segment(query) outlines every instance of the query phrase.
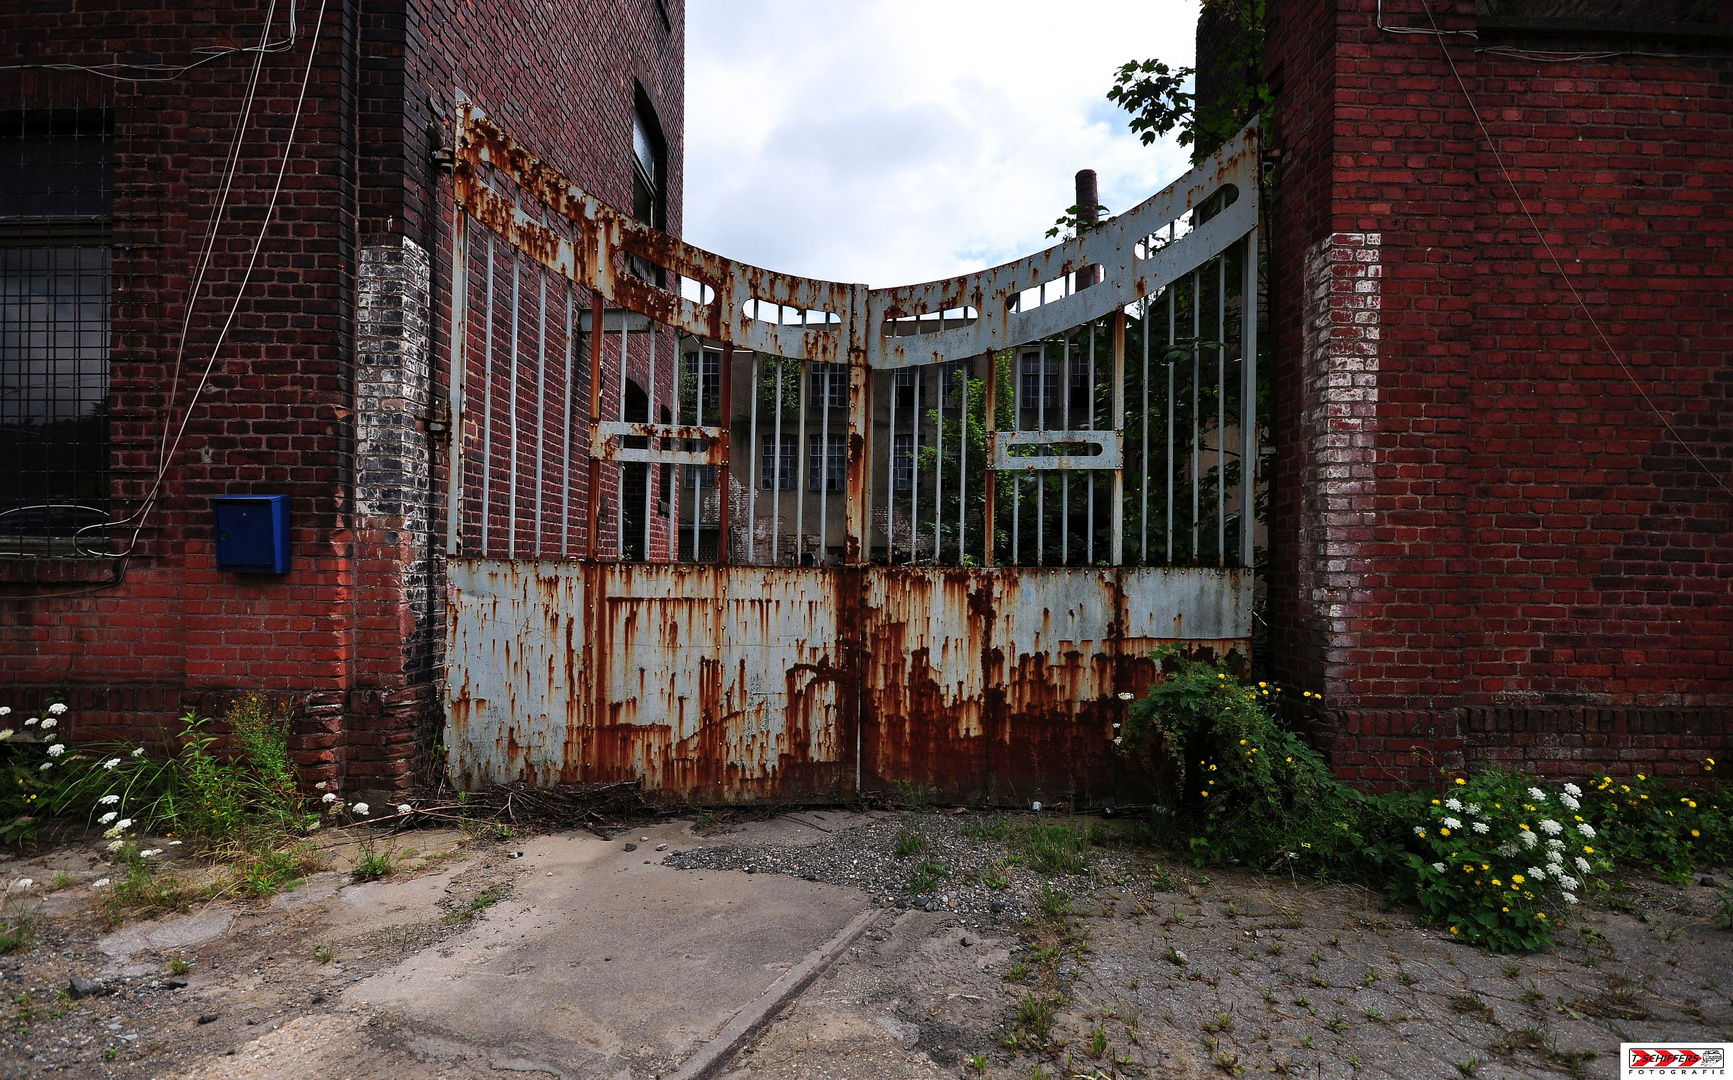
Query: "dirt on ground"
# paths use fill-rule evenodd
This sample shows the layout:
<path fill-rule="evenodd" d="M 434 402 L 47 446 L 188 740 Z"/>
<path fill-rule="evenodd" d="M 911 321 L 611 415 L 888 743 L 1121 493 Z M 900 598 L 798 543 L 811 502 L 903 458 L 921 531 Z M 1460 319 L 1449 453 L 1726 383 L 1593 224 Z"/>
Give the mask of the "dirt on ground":
<path fill-rule="evenodd" d="M 1456 942 L 1365 888 L 1245 871 L 1201 871 L 1137 845 L 1093 819 L 976 813 L 807 811 L 730 821 L 661 823 L 662 834 L 508 836 L 422 829 L 390 841 L 398 863 L 386 881 L 358 885 L 347 872 L 358 849 L 335 845 L 327 868 L 269 899 L 218 899 L 172 917 L 105 927 L 93 882 L 110 873 L 96 844 L 75 845 L 0 864 L 0 873 L 58 886 L 28 889 L 32 945 L 0 959 L 7 1004 L 0 1033 L 0 1076 L 282 1078 L 319 1076 L 476 1078 L 515 1070 L 563 1076 L 662 1077 L 699 1058 L 721 1024 L 687 1024 L 676 997 L 644 980 L 704 971 L 718 940 L 592 928 L 595 941 L 537 972 L 536 934 L 556 935 L 608 889 L 628 921 L 662 895 L 726 937 L 741 973 L 763 967 L 765 983 L 856 911 L 875 912 L 863 932 L 721 1061 L 727 1078 L 1216 1077 L 1258 1073 L 1323 1078 L 1614 1077 L 1620 1040 L 1733 1040 L 1733 935 L 1712 925 L 1713 878 L 1676 887 L 1636 878 L 1586 904 L 1552 950 L 1502 957 Z M 647 1019 L 647 1036 L 623 1021 L 585 1037 L 598 1057 L 544 1056 L 462 1034 L 462 1018 L 429 1020 L 470 971 L 506 964 L 487 986 L 520 987 L 531 1012 L 604 991 Z M 824 902 L 837 910 L 791 953 L 762 922 L 778 902 L 786 913 Z M 741 901 L 701 913 L 695 903 L 732 887 Z M 610 953 L 629 947 L 658 953 L 632 968 Z M 694 1032 L 663 1045 L 656 1031 L 685 1024 Z"/>

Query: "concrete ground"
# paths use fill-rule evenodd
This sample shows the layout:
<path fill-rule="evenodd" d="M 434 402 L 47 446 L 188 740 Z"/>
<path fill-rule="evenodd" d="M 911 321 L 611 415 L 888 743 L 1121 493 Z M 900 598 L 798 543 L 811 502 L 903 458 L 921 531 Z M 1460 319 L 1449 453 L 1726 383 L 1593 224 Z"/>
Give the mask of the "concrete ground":
<path fill-rule="evenodd" d="M 0 1028 L 0 1075 L 206 1078 L 495 1078 L 512 1073 L 647 1080 L 826 1078 L 1221 1076 L 1255 1072 L 1335 1078 L 1611 1076 L 1619 1038 L 1733 1038 L 1733 936 L 1709 925 L 1706 887 L 1642 886 L 1586 916 L 1557 950 L 1512 960 L 1451 943 L 1365 890 L 1243 874 L 1187 871 L 1140 850 L 1098 844 L 1069 872 L 1038 874 L 1017 842 L 1017 820 L 985 815 L 801 812 L 700 835 L 689 822 L 667 822 L 602 839 L 582 832 L 480 841 L 436 830 L 396 838 L 397 871 L 383 881 L 354 885 L 340 869 L 355 852 L 333 851 L 333 868 L 265 901 L 219 901 L 181 915 L 103 932 L 92 912 L 100 857 L 77 847 L 0 865 L 5 879 L 60 880 L 51 896 L 32 890 L 34 948 L 0 958 L 11 1013 Z M 70 1001 L 62 992 L 73 974 L 103 979 L 105 993 Z M 912 831 L 924 837 L 923 854 L 898 858 L 893 848 Z M 885 884 L 918 876 L 939 883 L 922 895 Z M 171 974 L 177 957 L 189 966 L 183 987 Z"/>

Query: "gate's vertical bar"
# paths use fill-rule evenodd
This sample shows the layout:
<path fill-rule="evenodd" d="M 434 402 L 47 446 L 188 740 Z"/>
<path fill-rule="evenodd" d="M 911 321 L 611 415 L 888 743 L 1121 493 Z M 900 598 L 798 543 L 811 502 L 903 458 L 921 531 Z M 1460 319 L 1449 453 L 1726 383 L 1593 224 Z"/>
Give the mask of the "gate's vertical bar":
<path fill-rule="evenodd" d="M 1092 321 L 1088 327 L 1089 343 L 1087 366 L 1088 430 L 1094 431 L 1096 407 L 1094 395 L 1095 379 L 1097 323 Z M 1087 516 L 1086 535 L 1086 564 L 1094 565 L 1095 503 L 1096 473 L 1092 470 L 1085 473 L 1087 488 L 1086 511 Z"/>
<path fill-rule="evenodd" d="M 986 366 L 984 415 L 985 427 L 984 436 L 986 451 L 984 465 L 983 566 L 992 567 L 995 562 L 996 520 L 996 474 L 993 449 L 996 426 L 997 358 L 992 351 L 985 354 Z M 965 437 L 967 426 L 967 406 L 965 398 Z"/>
<path fill-rule="evenodd" d="M 821 456 L 819 506 L 819 549 L 816 555 L 816 565 L 823 565 L 828 554 L 828 506 L 830 495 L 831 458 L 829 452 L 829 419 L 831 407 L 831 390 L 836 372 L 833 364 L 827 364 L 823 366 L 821 390 Z"/>
<path fill-rule="evenodd" d="M 1258 235 L 1255 227 L 1245 238 L 1242 274 L 1242 331 L 1241 474 L 1241 565 L 1250 569 L 1254 564 L 1254 489 L 1257 459 L 1256 433 L 1257 335 L 1256 291 L 1257 286 Z"/>
<path fill-rule="evenodd" d="M 940 551 L 943 517 L 943 465 L 946 400 L 945 378 L 947 365 L 941 364 L 938 368 L 938 389 L 936 397 L 937 422 L 935 436 L 936 462 L 934 506 L 934 538 L 933 557 L 934 565 L 940 565 L 942 560 Z M 943 314 L 941 313 L 941 331 L 943 328 Z"/>
<path fill-rule="evenodd" d="M 871 396 L 872 392 L 867 346 L 868 336 L 878 331 L 868 323 L 867 290 L 860 285 L 849 288 L 849 313 L 839 336 L 848 343 L 847 362 L 848 396 L 846 511 L 845 563 L 859 565 L 870 561 Z M 857 719 L 857 790 L 859 782 L 859 727 Z"/>
<path fill-rule="evenodd" d="M 770 561 L 772 565 L 780 565 L 781 500 L 783 452 L 782 437 L 784 370 L 786 358 L 776 357 L 774 361 L 776 371 L 774 384 L 773 413 L 773 436 L 769 458 L 771 480 L 772 520 Z M 778 305 L 778 318 L 780 323 L 781 309 Z"/>
<path fill-rule="evenodd" d="M 918 467 L 920 443 L 921 409 L 924 386 L 924 369 L 916 367 L 912 369 L 913 387 L 911 411 L 910 499 L 911 503 L 910 538 L 910 562 L 913 566 L 918 560 L 918 507 L 919 473 Z"/>
<path fill-rule="evenodd" d="M 1149 454 L 1149 320 L 1150 298 L 1144 295 L 1141 299 L 1141 348 L 1142 352 L 1141 403 L 1140 422 L 1142 449 L 1140 528 L 1140 565 L 1148 565 L 1148 534 L 1149 488 L 1151 465 Z"/>
<path fill-rule="evenodd" d="M 521 251 L 514 246 L 512 252 L 511 340 L 509 358 L 508 428 L 509 433 L 508 470 L 508 534 L 507 557 L 516 559 L 517 555 L 516 542 L 519 431 L 517 413 L 519 354 L 521 276 L 522 261 Z"/>
<path fill-rule="evenodd" d="M 1073 363 L 1071 334 L 1067 333 L 1063 341 L 1059 374 L 1059 392 L 1061 396 L 1061 430 L 1070 430 L 1072 421 L 1070 416 Z M 1070 471 L 1061 471 L 1062 490 L 1060 521 L 1061 556 L 1060 565 L 1069 565 L 1069 547 Z"/>
<path fill-rule="evenodd" d="M 889 421 L 887 445 L 887 461 L 886 484 L 887 488 L 885 533 L 886 537 L 886 565 L 894 565 L 894 503 L 897 431 L 896 424 L 897 404 L 900 388 L 900 369 L 891 369 L 887 376 L 887 386 L 889 393 Z"/>
<path fill-rule="evenodd" d="M 1192 370 L 1191 375 L 1191 416 L 1192 428 L 1188 454 L 1192 463 L 1191 506 L 1191 545 L 1189 553 L 1191 565 L 1197 565 L 1199 552 L 1202 444 L 1200 405 L 1200 352 L 1202 295 L 1200 270 L 1192 271 L 1192 305 L 1193 323 L 1191 345 Z"/>
<path fill-rule="evenodd" d="M 1217 489 L 1217 547 L 1218 567 L 1225 567 L 1225 537 L 1226 475 L 1225 448 L 1226 356 L 1225 321 L 1226 293 L 1226 254 L 1218 256 L 1217 316 L 1216 350 L 1217 358 Z"/>
<path fill-rule="evenodd" d="M 809 449 L 807 445 L 807 417 L 809 385 L 809 363 L 804 359 L 799 362 L 799 375 L 797 387 L 798 417 L 798 430 L 795 447 L 796 516 L 795 527 L 795 566 L 803 565 L 804 551 L 804 494 L 806 490 Z M 804 327 L 805 319 L 804 313 L 801 320 Z"/>
<path fill-rule="evenodd" d="M 618 382 L 618 402 L 616 412 L 618 422 L 625 422 L 627 373 L 629 364 L 629 320 L 632 313 L 623 307 L 620 311 L 620 364 Z M 625 475 L 627 464 L 622 461 L 615 461 L 613 470 L 615 481 L 616 505 L 616 544 L 615 559 L 623 562 L 625 555 L 625 519 L 623 502 L 625 497 Z"/>
<path fill-rule="evenodd" d="M 756 564 L 756 502 L 760 472 L 759 454 L 758 405 L 761 383 L 760 354 L 754 351 L 751 363 L 751 398 L 749 404 L 749 427 L 748 434 L 749 468 L 747 507 L 748 511 L 747 534 L 747 560 L 749 564 Z"/>
<path fill-rule="evenodd" d="M 592 307 L 591 330 L 588 341 L 590 377 L 590 404 L 589 411 L 591 440 L 586 493 L 586 533 L 585 537 L 586 559 L 596 559 L 599 510 L 600 459 L 596 457 L 593 438 L 596 427 L 602 420 L 602 384 L 601 371 L 604 336 L 604 299 L 599 289 L 592 288 Z"/>
<path fill-rule="evenodd" d="M 654 487 L 657 480 L 657 466 L 647 461 L 643 466 L 644 474 L 644 495 L 642 559 L 647 563 L 652 561 L 652 526 L 654 515 Z M 651 321 L 647 327 L 648 338 L 648 369 L 646 395 L 646 423 L 654 424 L 656 420 L 655 402 L 657 381 L 657 348 L 660 327 Z M 661 450 L 661 439 L 646 440 L 646 444 Z"/>
<path fill-rule="evenodd" d="M 484 558 L 491 556 L 490 543 L 492 431 L 493 379 L 495 303 L 495 242 L 493 233 L 489 231 L 486 264 L 487 281 L 485 293 L 484 384 L 482 434 L 481 533 L 481 553 Z"/>
<path fill-rule="evenodd" d="M 544 465 L 545 457 L 545 383 L 546 361 L 546 308 L 547 276 L 545 269 L 538 268 L 538 335 L 536 389 L 536 446 L 534 518 L 535 537 L 534 554 L 538 560 L 542 554 Z"/>
<path fill-rule="evenodd" d="M 448 511 L 446 551 L 449 557 L 460 553 L 463 486 L 463 466 L 465 391 L 468 327 L 467 293 L 469 272 L 468 229 L 469 214 L 460 202 L 454 213 L 450 342 L 448 385 L 450 455 L 448 471 Z"/>
<path fill-rule="evenodd" d="M 1177 433 L 1175 426 L 1175 371 L 1176 359 L 1174 354 L 1177 280 L 1167 286 L 1168 325 L 1166 357 L 1167 369 L 1167 427 L 1164 441 L 1166 446 L 1164 461 L 1166 477 L 1166 565 L 1172 565 L 1174 553 L 1175 500 L 1175 454 Z"/>
<path fill-rule="evenodd" d="M 1115 566 L 1121 565 L 1124 557 L 1123 544 L 1124 455 L 1123 447 L 1124 431 L 1124 387 L 1126 319 L 1124 310 L 1122 306 L 1115 311 L 1112 327 L 1112 414 L 1114 431 L 1121 445 L 1121 463 L 1112 476 L 1112 504 L 1110 514 L 1110 561 Z"/>
<path fill-rule="evenodd" d="M 718 496 L 719 500 L 717 562 L 722 565 L 731 562 L 730 539 L 730 487 L 732 366 L 733 344 L 725 341 L 722 347 L 719 368 L 719 411 L 718 426 L 723 433 L 722 444 L 722 459 L 718 473 Z"/>
<path fill-rule="evenodd" d="M 1022 473 L 1014 470 L 1011 474 L 1013 483 L 1012 500 L 1013 505 L 1011 539 L 1011 566 L 1020 565 L 1020 496 L 1022 484 Z M 1013 383 L 1013 416 L 1014 430 L 1021 431 L 1022 417 L 1021 392 L 1023 384 L 1022 367 L 1028 357 L 1020 351 L 1013 351 L 1015 366 L 1012 373 Z M 1039 353 L 1037 363 L 1043 362 Z"/>
<path fill-rule="evenodd" d="M 1038 362 L 1037 431 L 1045 431 L 1045 403 L 1048 393 L 1048 377 L 1047 350 L 1052 342 L 1044 340 Z M 1036 565 L 1045 565 L 1044 554 L 1044 508 L 1045 476 L 1036 472 L 1032 477 L 1036 484 L 1036 518 L 1037 522 L 1036 539 Z"/>
<path fill-rule="evenodd" d="M 692 512 L 692 554 L 694 563 L 700 562 L 700 529 L 704 488 L 703 478 L 708 467 L 697 467 L 692 485 L 694 493 Z M 700 337 L 695 355 L 695 384 L 694 425 L 703 426 L 704 414 L 704 369 L 707 360 L 704 340 Z"/>
<path fill-rule="evenodd" d="M 569 280 L 565 283 L 566 303 L 565 334 L 566 347 L 562 444 L 562 498 L 561 559 L 569 558 L 570 503 L 572 487 L 570 465 L 571 451 L 571 415 L 575 369 L 574 316 L 575 284 Z"/>

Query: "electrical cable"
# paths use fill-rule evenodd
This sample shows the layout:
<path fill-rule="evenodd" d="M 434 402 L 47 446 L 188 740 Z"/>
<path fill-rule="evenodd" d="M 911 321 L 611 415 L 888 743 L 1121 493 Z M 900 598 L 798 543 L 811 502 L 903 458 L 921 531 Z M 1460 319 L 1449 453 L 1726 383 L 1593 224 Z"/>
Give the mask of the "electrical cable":
<path fill-rule="evenodd" d="M 1566 273 L 1560 260 L 1544 235 L 1505 165 L 1503 158 L 1442 38 L 1444 32 L 1438 31 L 1440 48 L 1482 135 L 1486 140 L 1501 175 L 1515 197 L 1517 204 L 1579 309 L 1592 327 L 1604 347 L 1644 402 L 1692 460 L 1726 494 L 1733 495 L 1733 491 L 1704 462 L 1654 402 L 1622 358 Z M 1427 7 L 1429 20 L 1433 16 Z"/>
<path fill-rule="evenodd" d="M 0 71 L 31 70 L 74 71 L 122 82 L 166 82 L 179 78 L 188 72 L 218 59 L 237 54 L 292 51 L 298 43 L 298 28 L 292 0 L 290 7 L 289 37 L 274 42 L 267 40 L 256 46 L 208 46 L 192 49 L 193 54 L 202 58 L 187 64 L 136 64 L 117 61 L 99 65 L 89 65 L 66 62 L 47 62 L 0 65 Z M 122 73 L 134 71 L 145 73 L 136 75 Z M 267 29 L 271 20 L 267 16 Z"/>

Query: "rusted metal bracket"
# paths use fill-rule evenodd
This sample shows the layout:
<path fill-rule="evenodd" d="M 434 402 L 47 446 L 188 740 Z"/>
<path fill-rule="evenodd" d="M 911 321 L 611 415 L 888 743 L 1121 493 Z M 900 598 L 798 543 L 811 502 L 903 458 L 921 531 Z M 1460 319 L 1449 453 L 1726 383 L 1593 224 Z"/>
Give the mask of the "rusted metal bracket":
<path fill-rule="evenodd" d="M 999 471 L 1085 471 L 1121 469 L 1123 465 L 1122 438 L 1117 431 L 1081 430 L 1027 430 L 994 432 L 992 469 Z M 1080 446 L 1098 447 L 1096 454 L 1060 453 L 1013 455 L 1010 451 L 1016 447 Z"/>

